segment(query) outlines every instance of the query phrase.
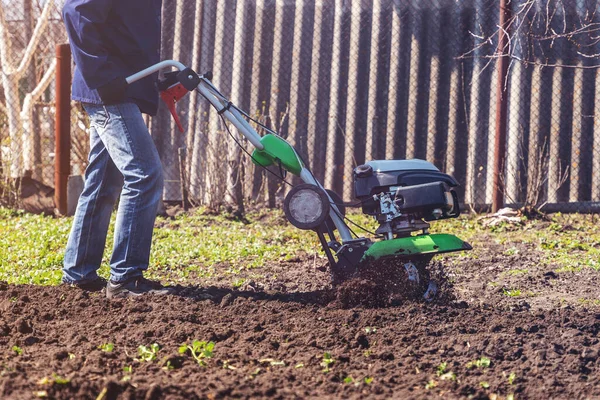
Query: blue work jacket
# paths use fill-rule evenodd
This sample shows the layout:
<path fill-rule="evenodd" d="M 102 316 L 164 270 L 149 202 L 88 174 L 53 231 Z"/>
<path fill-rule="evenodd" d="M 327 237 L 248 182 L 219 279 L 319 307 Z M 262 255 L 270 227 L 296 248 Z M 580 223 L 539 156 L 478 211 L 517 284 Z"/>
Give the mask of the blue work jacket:
<path fill-rule="evenodd" d="M 72 86 L 72 98 L 77 101 L 95 104 L 103 104 L 96 89 L 117 78 L 127 77 L 159 61 L 160 57 L 160 48 L 161 12 L 162 0 L 66 0 L 63 10 L 63 16 L 73 56 L 76 65 Z M 158 92 L 154 83 L 158 75 L 154 74 L 128 86 L 126 94 L 128 100 L 137 104 L 142 112 L 155 116 L 158 105 Z"/>

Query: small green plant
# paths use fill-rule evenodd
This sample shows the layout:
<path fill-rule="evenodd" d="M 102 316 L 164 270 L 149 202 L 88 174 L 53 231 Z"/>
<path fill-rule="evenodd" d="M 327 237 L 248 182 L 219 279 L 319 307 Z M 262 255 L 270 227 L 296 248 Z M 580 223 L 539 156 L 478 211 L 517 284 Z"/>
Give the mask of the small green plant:
<path fill-rule="evenodd" d="M 322 363 L 321 361 L 320 365 L 325 368 L 322 370 L 325 374 L 331 371 L 330 367 L 335 363 L 335 360 L 334 360 L 329 352 L 325 352 L 323 356 Z"/>
<path fill-rule="evenodd" d="M 446 371 L 447 366 L 447 362 L 443 362 L 439 364 L 436 370 L 436 375 L 442 380 L 449 380 L 456 381 L 456 375 L 454 372 L 450 371 Z"/>
<path fill-rule="evenodd" d="M 517 297 L 521 296 L 521 291 L 518 289 L 503 289 L 503 295 L 510 297 Z"/>
<path fill-rule="evenodd" d="M 227 361 L 223 361 L 222 366 L 223 369 L 234 370 L 235 370 L 238 368 L 232 365 L 231 365 L 229 360 L 225 360 Z"/>
<path fill-rule="evenodd" d="M 263 359 L 259 360 L 259 363 L 267 363 L 271 365 L 272 366 L 285 366 L 285 362 L 284 361 L 280 361 L 270 358 L 265 358 L 267 359 Z"/>
<path fill-rule="evenodd" d="M 343 382 L 347 384 L 354 383 L 354 378 L 351 376 L 346 376 L 348 377 L 344 378 Z"/>
<path fill-rule="evenodd" d="M 438 382 L 432 379 L 431 380 L 430 379 L 426 385 L 425 384 L 425 389 L 429 390 L 434 388 L 438 386 Z"/>
<path fill-rule="evenodd" d="M 512 371 L 508 377 L 508 381 L 509 385 L 513 385 L 516 378 L 516 374 L 513 372 Z"/>
<path fill-rule="evenodd" d="M 484 381 L 480 382 L 480 385 L 481 387 L 486 389 L 490 387 L 488 386 L 490 386 L 488 382 Z"/>
<path fill-rule="evenodd" d="M 481 357 L 480 359 L 467 363 L 466 367 L 469 369 L 474 368 L 486 368 L 490 366 L 491 362 L 490 358 L 485 357 Z"/>
<path fill-rule="evenodd" d="M 160 350 L 160 346 L 155 343 L 150 346 L 149 347 L 141 345 L 138 348 L 138 357 L 139 357 L 138 361 L 143 361 L 148 362 L 155 361 L 157 358 L 158 351 Z"/>
<path fill-rule="evenodd" d="M 132 367 L 132 365 L 128 365 L 130 366 L 125 366 L 123 367 L 123 371 L 126 373 L 131 374 L 133 370 Z"/>
<path fill-rule="evenodd" d="M 55 385 L 53 384 L 61 385 L 65 385 L 70 383 L 70 379 L 65 378 L 58 375 L 56 373 L 52 373 L 52 377 L 51 378 L 47 377 L 44 377 L 38 381 L 39 386 L 40 385 Z"/>
<path fill-rule="evenodd" d="M 104 352 L 112 352 L 114 349 L 114 344 L 109 342 L 110 343 L 105 343 L 98 346 L 99 349 Z"/>
<path fill-rule="evenodd" d="M 369 385 L 373 382 L 374 378 L 372 377 L 365 377 L 364 379 L 364 383 L 368 385 Z"/>
<path fill-rule="evenodd" d="M 436 374 L 438 377 L 444 374 L 446 370 L 447 364 L 446 362 L 443 362 L 439 364 L 437 368 Z"/>
<path fill-rule="evenodd" d="M 18 356 L 19 354 L 19 356 L 23 354 L 23 352 L 22 348 L 19 348 L 21 347 L 15 345 L 15 346 L 12 347 L 12 351 L 14 351 Z"/>
<path fill-rule="evenodd" d="M 375 333 L 377 332 L 377 328 L 375 327 L 367 327 L 366 326 L 365 331 L 368 334 Z"/>
<path fill-rule="evenodd" d="M 161 368 L 166 371 L 171 371 L 175 369 L 175 367 L 171 362 L 170 360 L 167 360 L 165 365 Z"/>
<path fill-rule="evenodd" d="M 204 341 L 194 340 L 191 345 L 184 344 L 179 347 L 179 353 L 184 354 L 189 351 L 192 356 L 197 362 L 200 366 L 206 366 L 205 358 L 212 358 L 214 349 L 215 343 L 211 341 L 209 342 Z"/>

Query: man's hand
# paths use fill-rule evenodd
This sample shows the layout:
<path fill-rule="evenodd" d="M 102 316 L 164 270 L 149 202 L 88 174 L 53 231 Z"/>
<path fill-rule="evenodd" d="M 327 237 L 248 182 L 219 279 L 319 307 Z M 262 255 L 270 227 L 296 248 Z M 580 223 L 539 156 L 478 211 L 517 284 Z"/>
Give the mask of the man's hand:
<path fill-rule="evenodd" d="M 126 91 L 128 85 L 125 78 L 121 77 L 122 78 L 117 78 L 102 86 L 97 89 L 99 95 L 104 104 L 107 105 L 115 104 L 121 102 L 125 99 L 125 95 Z"/>

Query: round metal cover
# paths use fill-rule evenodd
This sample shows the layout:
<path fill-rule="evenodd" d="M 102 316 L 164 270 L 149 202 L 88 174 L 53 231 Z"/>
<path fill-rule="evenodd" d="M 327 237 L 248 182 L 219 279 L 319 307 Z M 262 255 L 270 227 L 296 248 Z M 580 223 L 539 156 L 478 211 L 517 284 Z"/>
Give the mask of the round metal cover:
<path fill-rule="evenodd" d="M 303 184 L 294 187 L 286 197 L 284 204 L 284 211 L 289 221 L 295 226 L 301 229 L 316 229 L 322 224 L 329 214 L 329 203 L 325 192 L 316 186 L 308 184 Z"/>

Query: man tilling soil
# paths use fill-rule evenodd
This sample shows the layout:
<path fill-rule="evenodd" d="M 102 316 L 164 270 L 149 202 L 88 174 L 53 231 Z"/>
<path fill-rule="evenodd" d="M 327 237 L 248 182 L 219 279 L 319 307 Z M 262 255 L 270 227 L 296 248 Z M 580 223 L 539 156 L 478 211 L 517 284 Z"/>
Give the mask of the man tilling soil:
<path fill-rule="evenodd" d="M 67 0 L 64 6 L 63 15 L 76 67 L 72 87 L 72 98 L 82 104 L 90 119 L 90 150 L 83 191 L 79 199 L 64 258 L 63 282 L 86 290 L 99 291 L 105 287 L 108 298 L 147 294 L 167 294 L 173 291 L 145 278 L 143 274 L 148 267 L 153 227 L 163 187 L 163 173 L 159 155 L 142 117 L 142 113 L 156 115 L 158 103 L 158 92 L 155 86 L 155 74 L 130 85 L 124 80 L 128 76 L 159 61 L 162 0 L 129 0 L 120 2 L 111 0 Z M 119 196 L 113 251 L 110 262 L 111 274 L 108 282 L 96 275 L 101 263 L 111 215 L 115 202 Z"/>

